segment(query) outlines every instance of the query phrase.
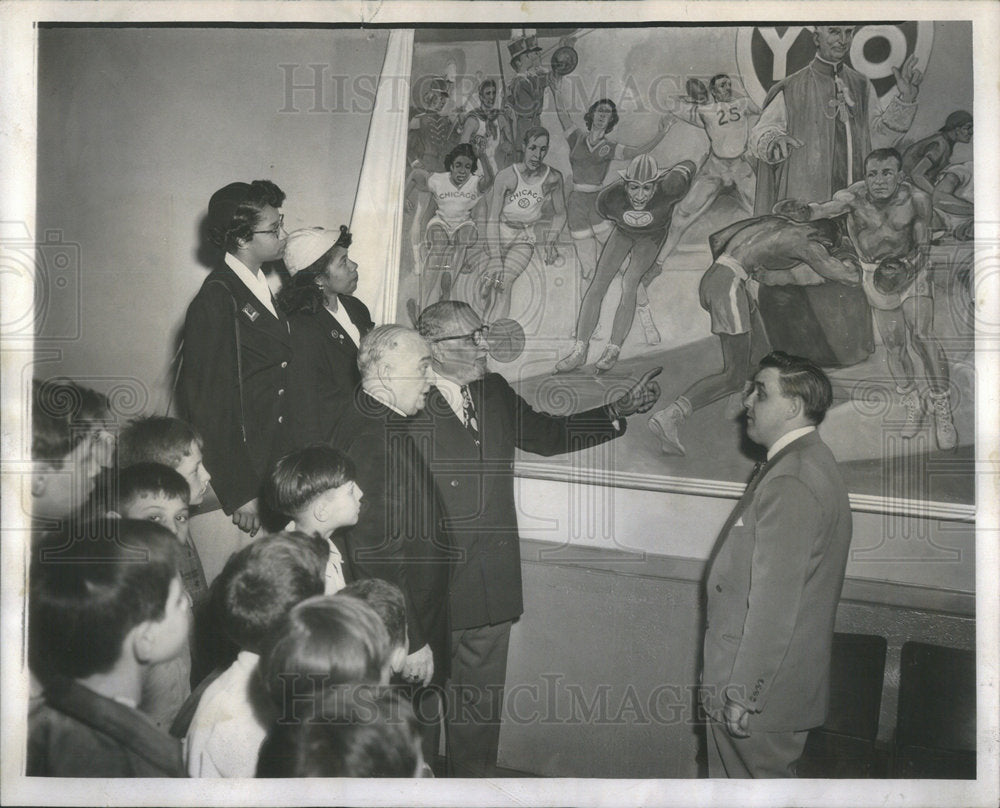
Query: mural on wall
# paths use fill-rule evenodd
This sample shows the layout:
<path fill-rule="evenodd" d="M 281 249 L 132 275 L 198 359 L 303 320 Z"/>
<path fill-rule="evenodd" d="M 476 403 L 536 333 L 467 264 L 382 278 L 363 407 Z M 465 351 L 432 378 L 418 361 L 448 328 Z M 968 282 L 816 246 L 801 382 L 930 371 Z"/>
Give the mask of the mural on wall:
<path fill-rule="evenodd" d="M 649 415 L 636 417 L 616 449 L 550 460 L 522 457 L 522 474 L 733 495 L 748 475 L 756 449 L 742 438 L 742 390 L 760 356 L 772 349 L 807 356 L 828 370 L 837 400 L 820 429 L 841 462 L 857 507 L 971 518 L 973 501 L 972 120 L 971 23 L 904 22 L 885 25 L 420 30 L 413 51 L 402 254 L 398 280 L 397 321 L 411 323 L 423 307 L 439 299 L 465 299 L 489 323 L 513 319 L 526 331 L 525 351 L 512 362 L 495 365 L 535 406 L 559 412 L 594 405 L 654 366 L 663 366 L 661 400 Z"/>

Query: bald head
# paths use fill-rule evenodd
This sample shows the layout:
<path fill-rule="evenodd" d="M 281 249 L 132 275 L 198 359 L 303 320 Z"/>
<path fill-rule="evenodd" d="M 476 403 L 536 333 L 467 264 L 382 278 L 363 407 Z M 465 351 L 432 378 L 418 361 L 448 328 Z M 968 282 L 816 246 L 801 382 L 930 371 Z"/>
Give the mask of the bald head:
<path fill-rule="evenodd" d="M 423 408 L 426 395 L 432 380 L 430 345 L 417 331 L 398 325 L 384 325 L 373 329 L 360 342 L 358 356 L 358 364 L 362 377 L 362 388 L 380 401 L 395 408 L 406 415 L 412 415 Z"/>

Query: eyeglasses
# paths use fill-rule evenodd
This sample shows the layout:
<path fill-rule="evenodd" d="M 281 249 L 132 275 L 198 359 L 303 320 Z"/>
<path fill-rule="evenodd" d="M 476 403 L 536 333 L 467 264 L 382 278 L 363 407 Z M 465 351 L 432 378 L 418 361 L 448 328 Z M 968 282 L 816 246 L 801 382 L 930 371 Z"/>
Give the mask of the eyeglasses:
<path fill-rule="evenodd" d="M 283 223 L 283 214 L 279 215 L 277 223 L 273 228 L 265 230 L 255 230 L 251 233 L 258 234 L 269 234 L 275 237 L 277 237 L 280 231 L 284 230 Z"/>
<path fill-rule="evenodd" d="M 433 343 L 438 343 L 453 340 L 468 339 L 474 344 L 478 346 L 484 344 L 487 339 L 489 329 L 489 325 L 483 325 L 476 329 L 470 333 L 466 334 L 442 337 L 435 338 L 430 341 Z"/>

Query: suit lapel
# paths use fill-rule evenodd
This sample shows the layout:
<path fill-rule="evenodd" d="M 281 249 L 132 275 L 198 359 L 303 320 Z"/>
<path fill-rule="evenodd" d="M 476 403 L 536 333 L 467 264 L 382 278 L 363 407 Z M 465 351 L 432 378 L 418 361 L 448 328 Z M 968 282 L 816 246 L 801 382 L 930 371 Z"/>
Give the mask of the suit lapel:
<path fill-rule="evenodd" d="M 767 461 L 759 474 L 748 482 L 747 487 L 738 504 L 727 522 L 725 533 L 731 528 L 753 500 L 757 490 L 765 478 L 781 461 L 787 455 L 794 451 L 801 451 L 819 440 L 818 432 L 813 431 L 793 441 L 781 449 L 771 460 Z"/>
<path fill-rule="evenodd" d="M 464 425 L 461 418 L 456 414 L 442 393 L 437 387 L 433 386 L 428 397 L 427 408 L 433 417 L 435 432 L 435 444 L 447 458 L 467 456 L 470 451 L 479 452 L 474 439 Z M 476 405 L 475 395 L 473 400 Z"/>

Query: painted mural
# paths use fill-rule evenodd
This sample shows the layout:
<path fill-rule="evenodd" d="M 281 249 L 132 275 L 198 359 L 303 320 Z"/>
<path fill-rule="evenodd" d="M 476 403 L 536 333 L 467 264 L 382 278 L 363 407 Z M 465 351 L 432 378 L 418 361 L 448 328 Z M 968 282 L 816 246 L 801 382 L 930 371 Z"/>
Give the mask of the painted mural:
<path fill-rule="evenodd" d="M 972 140 L 971 24 L 903 22 L 885 25 L 418 30 L 414 48 L 398 320 L 409 323 L 430 302 L 447 298 L 467 300 L 489 324 L 514 320 L 526 331 L 525 351 L 513 362 L 495 365 L 537 406 L 559 412 L 595 403 L 653 366 L 663 366 L 663 397 L 651 414 L 637 419 L 610 459 L 606 454 L 523 464 L 527 474 L 595 476 L 618 485 L 685 487 L 685 481 L 743 482 L 753 460 L 753 447 L 741 439 L 742 391 L 758 358 L 772 348 L 809 357 L 829 371 L 838 402 L 821 427 L 863 508 L 912 511 L 936 502 L 947 516 L 968 517 L 973 503 Z"/>

